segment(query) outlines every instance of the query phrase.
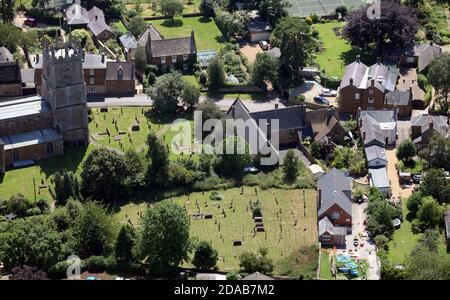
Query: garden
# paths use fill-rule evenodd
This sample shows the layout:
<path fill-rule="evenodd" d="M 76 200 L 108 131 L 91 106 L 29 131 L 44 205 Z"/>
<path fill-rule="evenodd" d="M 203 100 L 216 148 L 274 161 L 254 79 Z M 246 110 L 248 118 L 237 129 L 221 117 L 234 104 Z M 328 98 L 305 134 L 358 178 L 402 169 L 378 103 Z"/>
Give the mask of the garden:
<path fill-rule="evenodd" d="M 280 267 L 274 271 L 278 274 L 291 272 L 284 262 L 294 254 L 294 249 L 301 249 L 311 247 L 317 243 L 317 234 L 316 191 L 311 189 L 295 189 L 291 190 L 271 189 L 263 190 L 257 187 L 247 187 L 235 188 L 210 192 L 199 192 L 163 200 L 174 202 L 185 207 L 189 215 L 191 236 L 195 239 L 209 241 L 219 254 L 218 266 L 220 270 L 226 271 L 237 270 L 239 263 L 239 256 L 244 251 L 252 251 L 261 247 L 266 247 L 269 251 L 268 256 Z M 134 225 L 138 225 L 142 213 L 147 207 L 148 203 L 132 203 L 122 206 L 117 214 L 118 219 L 124 223 L 130 222 Z M 301 271 L 303 267 L 311 273 L 315 271 L 317 260 L 316 254 L 311 256 L 314 262 L 311 267 L 311 261 L 305 261 L 303 266 L 299 266 Z M 260 212 L 259 217 L 253 217 L 256 211 Z"/>

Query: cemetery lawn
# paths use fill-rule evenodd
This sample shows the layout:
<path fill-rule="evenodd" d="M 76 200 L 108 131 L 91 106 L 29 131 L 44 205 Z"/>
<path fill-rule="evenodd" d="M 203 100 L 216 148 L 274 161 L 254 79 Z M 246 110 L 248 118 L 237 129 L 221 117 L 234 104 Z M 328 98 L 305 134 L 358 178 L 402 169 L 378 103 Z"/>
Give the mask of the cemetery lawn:
<path fill-rule="evenodd" d="M 260 247 L 266 247 L 269 251 L 268 256 L 274 260 L 275 274 L 283 273 L 278 268 L 280 263 L 299 249 L 313 246 L 317 244 L 317 222 L 316 191 L 311 189 L 302 190 L 298 189 L 293 190 L 273 189 L 262 190 L 258 187 L 256 196 L 255 187 L 244 186 L 244 194 L 241 195 L 241 187 L 217 191 L 224 196 L 223 200 L 210 200 L 211 192 L 198 192 L 183 196 L 165 199 L 161 201 L 172 201 L 186 208 L 191 220 L 190 231 L 191 238 L 209 241 L 218 252 L 219 256 L 218 266 L 220 270 L 226 271 L 237 270 L 239 266 L 239 256 L 244 251 L 256 251 Z M 147 206 L 145 202 L 139 203 L 129 203 L 120 207 L 116 215 L 119 221 L 126 223 L 129 219 L 134 226 L 139 226 L 139 213 L 144 212 Z M 265 232 L 257 232 L 254 238 L 253 230 L 255 226 L 249 202 L 255 202 L 259 200 L 261 205 Z M 212 214 L 212 219 L 197 218 L 193 216 L 198 213 L 196 202 L 199 207 L 200 214 L 208 213 Z M 242 246 L 232 246 L 235 240 L 242 240 Z M 317 260 L 313 262 L 305 262 L 305 265 L 317 264 Z M 186 262 L 185 267 L 192 266 Z"/>
<path fill-rule="evenodd" d="M 178 18 L 173 21 L 168 19 L 156 20 L 148 21 L 153 24 L 158 31 L 166 38 L 185 37 L 190 35 L 192 30 L 194 29 L 197 48 L 199 50 L 209 50 L 213 49 L 217 50 L 223 47 L 225 42 L 225 39 L 217 27 L 213 19 L 208 17 L 191 17 L 187 18 Z"/>
<path fill-rule="evenodd" d="M 109 108 L 107 112 L 100 112 L 100 108 L 95 108 L 91 109 L 89 128 L 91 143 L 101 146 L 107 146 L 125 152 L 129 149 L 133 149 L 140 153 L 145 153 L 147 149 L 146 141 L 149 133 L 151 132 L 155 134 L 170 147 L 170 159 L 176 159 L 177 155 L 172 152 L 170 144 L 177 132 L 171 130 L 171 123 L 176 117 L 169 118 L 161 117 L 151 114 L 147 108 L 129 107 L 124 107 L 120 108 Z M 139 121 L 139 130 L 132 132 L 132 126 Z M 194 121 L 188 121 L 192 125 Z M 106 133 L 109 132 L 110 136 Z"/>
<path fill-rule="evenodd" d="M 141 17 L 146 17 L 161 16 L 161 13 L 152 9 L 150 4 L 149 1 L 141 1 L 140 0 L 140 5 L 142 9 Z M 190 0 L 191 4 L 189 4 L 189 0 L 183 0 L 184 7 L 183 14 L 194 13 L 198 13 L 199 11 L 199 7 L 201 0 Z M 139 1 L 135 0 L 123 0 L 120 2 L 124 3 L 127 9 L 132 10 L 136 8 L 136 3 L 138 3 Z"/>

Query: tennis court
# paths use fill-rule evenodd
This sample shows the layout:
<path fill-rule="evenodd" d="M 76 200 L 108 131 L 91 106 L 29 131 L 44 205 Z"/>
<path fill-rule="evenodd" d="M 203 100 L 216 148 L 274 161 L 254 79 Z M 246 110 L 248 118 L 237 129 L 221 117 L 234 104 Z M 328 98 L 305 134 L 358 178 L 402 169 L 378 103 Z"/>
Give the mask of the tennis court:
<path fill-rule="evenodd" d="M 355 9 L 365 4 L 370 3 L 373 1 L 361 0 L 287 0 L 291 5 L 287 9 L 290 15 L 302 17 L 307 17 L 315 13 L 318 16 L 324 16 L 331 15 L 335 13 L 335 9 L 340 6 L 345 6 L 349 9 Z"/>

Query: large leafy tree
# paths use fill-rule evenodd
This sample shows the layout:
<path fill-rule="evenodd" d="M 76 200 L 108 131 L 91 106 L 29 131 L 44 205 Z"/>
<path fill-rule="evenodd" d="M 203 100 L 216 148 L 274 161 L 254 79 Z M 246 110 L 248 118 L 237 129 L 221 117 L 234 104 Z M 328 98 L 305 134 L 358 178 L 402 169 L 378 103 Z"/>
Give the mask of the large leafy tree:
<path fill-rule="evenodd" d="M 215 267 L 218 259 L 218 252 L 213 248 L 209 242 L 205 241 L 200 241 L 196 247 L 195 253 L 192 262 L 195 267 L 201 269 L 210 269 Z"/>
<path fill-rule="evenodd" d="M 174 17 L 182 14 L 184 9 L 183 4 L 180 0 L 161 0 L 159 6 L 159 10 L 164 16 L 169 17 L 170 17 L 173 22 L 174 18 Z"/>
<path fill-rule="evenodd" d="M 402 215 L 401 209 L 386 201 L 385 200 L 383 194 L 379 190 L 375 188 L 371 188 L 369 194 L 368 199 L 369 199 L 367 208 L 368 222 L 367 228 L 370 233 L 374 236 L 382 234 L 389 236 L 391 235 L 394 229 L 392 224 L 392 220 Z"/>
<path fill-rule="evenodd" d="M 207 83 L 210 89 L 215 90 L 216 90 L 224 86 L 226 78 L 226 74 L 225 72 L 224 65 L 220 58 L 216 57 L 217 58 L 212 59 L 209 64 L 207 70 Z"/>
<path fill-rule="evenodd" d="M 289 7 L 289 3 L 287 1 L 283 0 L 256 0 L 254 5 L 258 8 L 259 14 L 260 16 L 266 20 L 275 23 L 282 17 L 286 16 L 287 14 L 286 8 Z"/>
<path fill-rule="evenodd" d="M 124 183 L 127 189 L 133 190 L 137 190 L 143 186 L 145 182 L 145 169 L 144 162 L 142 158 L 135 150 L 130 149 L 126 151 L 124 159 L 127 169 L 127 175 L 125 179 Z"/>
<path fill-rule="evenodd" d="M 7 222 L 0 225 L 0 258 L 6 270 L 10 270 L 16 266 L 27 265 L 34 266 L 42 270 L 46 270 L 57 262 L 61 257 L 62 242 L 60 235 L 51 225 L 44 216 L 36 216 L 16 220 L 11 222 Z"/>
<path fill-rule="evenodd" d="M 265 90 L 267 87 L 267 82 L 274 84 L 276 84 L 278 80 L 278 70 L 279 66 L 278 63 L 278 59 L 274 57 L 267 53 L 258 53 L 251 69 L 251 76 L 252 80 L 256 85 L 264 88 Z"/>
<path fill-rule="evenodd" d="M 4 23 L 10 23 L 13 21 L 14 17 L 14 1 L 12 0 L 1 0 L 0 3 L 0 14 Z"/>
<path fill-rule="evenodd" d="M 311 60 L 314 49 L 316 45 L 316 41 L 313 37 L 311 27 L 302 18 L 289 16 L 281 19 L 274 30 L 271 40 L 273 46 L 281 49 L 281 63 L 286 67 L 290 74 L 296 78 L 300 78 L 299 70 L 304 67 Z"/>
<path fill-rule="evenodd" d="M 184 85 L 182 90 L 181 97 L 183 102 L 188 108 L 193 109 L 199 103 L 200 95 L 200 91 L 198 87 L 192 83 L 185 80 L 184 81 Z"/>
<path fill-rule="evenodd" d="M 447 168 L 450 164 L 450 139 L 444 137 L 439 134 L 435 133 L 430 140 L 429 144 L 427 148 L 423 149 L 419 152 L 419 156 L 425 160 L 426 160 L 429 168 Z"/>
<path fill-rule="evenodd" d="M 441 224 L 443 220 L 443 210 L 437 201 L 429 196 L 422 199 L 422 203 L 418 211 L 417 216 L 420 223 L 419 223 L 422 229 L 426 229 L 428 228 L 432 229 Z"/>
<path fill-rule="evenodd" d="M 120 198 L 125 193 L 124 183 L 127 173 L 127 169 L 123 157 L 116 152 L 105 148 L 101 148 L 93 150 L 83 164 L 81 175 L 82 182 L 81 189 L 81 193 L 85 199 L 90 198 L 94 200 L 105 201 L 114 201 Z"/>
<path fill-rule="evenodd" d="M 150 90 L 150 96 L 153 101 L 153 105 L 154 109 L 162 113 L 173 114 L 177 111 L 178 107 L 178 103 L 184 86 L 184 82 L 182 76 L 179 72 L 171 72 L 158 77 L 154 86 Z"/>
<path fill-rule="evenodd" d="M 113 219 L 100 204 L 91 201 L 84 204 L 82 210 L 75 220 L 75 227 L 74 229 L 76 242 L 80 257 L 84 258 L 92 256 L 101 256 L 110 254 L 113 247 L 116 234 L 116 224 Z"/>
<path fill-rule="evenodd" d="M 412 139 L 407 139 L 400 144 L 397 149 L 397 158 L 401 160 L 408 161 L 414 157 L 417 153 L 417 150 L 415 144 L 410 140 Z"/>
<path fill-rule="evenodd" d="M 215 163 L 215 170 L 217 173 L 227 177 L 238 179 L 242 179 L 244 172 L 244 168 L 251 163 L 251 158 L 249 154 L 249 148 L 244 140 L 237 136 L 229 136 L 219 145 L 216 147 L 223 147 L 222 152 L 224 154 L 218 154 Z M 227 149 L 232 150 L 230 154 Z"/>
<path fill-rule="evenodd" d="M 67 201 L 71 198 L 79 199 L 81 198 L 80 189 L 80 184 L 78 178 L 71 172 L 65 170 L 61 171 L 57 171 L 54 175 L 53 179 L 54 185 L 54 190 L 56 198 L 56 205 L 65 205 Z"/>
<path fill-rule="evenodd" d="M 398 2 L 390 1 L 381 1 L 381 9 L 380 18 L 368 18 L 367 13 L 370 5 L 364 6 L 348 15 L 347 19 L 347 23 L 344 29 L 344 36 L 349 40 L 351 44 L 365 50 L 369 47 L 374 47 L 378 55 L 381 55 L 384 47 L 389 43 L 394 47 L 404 48 L 411 45 L 414 40 L 414 36 L 419 27 L 419 23 L 416 11 L 413 7 L 404 5 Z"/>
<path fill-rule="evenodd" d="M 23 266 L 19 266 L 15 267 L 11 270 L 11 275 L 9 276 L 9 280 L 48 280 L 48 278 L 47 274 L 43 271 L 35 267 L 24 265 Z"/>
<path fill-rule="evenodd" d="M 298 175 L 299 171 L 299 165 L 298 158 L 294 153 L 292 149 L 289 149 L 284 159 L 283 166 L 284 176 L 286 181 L 291 182 L 295 181 Z"/>
<path fill-rule="evenodd" d="M 450 202 L 448 190 L 448 185 L 446 180 L 445 175 L 441 169 L 431 169 L 426 171 L 421 183 L 420 188 L 421 193 L 425 196 L 430 196 L 437 200 L 440 203 L 448 203 Z"/>
<path fill-rule="evenodd" d="M 149 147 L 147 155 L 150 161 L 147 171 L 147 180 L 150 185 L 155 187 L 160 188 L 164 187 L 168 185 L 169 171 L 169 163 L 168 152 L 166 147 L 162 141 L 154 134 L 150 133 L 147 139 L 147 143 Z"/>
<path fill-rule="evenodd" d="M 239 264 L 242 272 L 246 273 L 250 273 L 259 272 L 264 274 L 269 275 L 273 272 L 274 267 L 273 262 L 270 258 L 267 257 L 268 252 L 266 248 L 260 248 L 257 253 L 244 251 L 239 258 L 240 263 Z"/>
<path fill-rule="evenodd" d="M 128 224 L 124 224 L 121 228 L 118 235 L 115 246 L 115 256 L 118 261 L 122 261 L 129 262 L 133 261 L 134 258 L 133 249 L 135 245 L 137 236 L 135 231 L 133 227 Z"/>
<path fill-rule="evenodd" d="M 190 223 L 188 214 L 184 208 L 172 202 L 165 201 L 156 204 L 146 210 L 142 219 L 139 234 L 139 248 L 140 258 L 148 264 L 150 273 L 161 275 L 172 275 L 183 260 L 188 259 L 188 253 L 190 250 L 189 227 Z"/>
<path fill-rule="evenodd" d="M 450 53 L 445 53 L 431 63 L 428 74 L 428 81 L 445 100 L 445 111 L 448 110 L 448 95 L 450 92 Z"/>
<path fill-rule="evenodd" d="M 127 26 L 127 28 L 135 38 L 138 38 L 146 29 L 148 25 L 143 18 L 139 16 L 134 16 L 129 22 Z"/>

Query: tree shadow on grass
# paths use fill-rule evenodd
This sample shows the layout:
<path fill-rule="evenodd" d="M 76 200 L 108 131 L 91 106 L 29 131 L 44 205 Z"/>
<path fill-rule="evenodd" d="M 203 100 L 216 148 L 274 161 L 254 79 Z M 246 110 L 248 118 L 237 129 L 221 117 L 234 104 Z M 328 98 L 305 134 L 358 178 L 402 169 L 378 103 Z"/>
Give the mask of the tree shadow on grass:
<path fill-rule="evenodd" d="M 220 36 L 216 36 L 215 38 L 217 42 L 222 44 L 227 43 L 227 38 L 225 36 L 221 35 Z"/>
<path fill-rule="evenodd" d="M 344 60 L 344 64 L 346 65 L 350 64 L 356 60 L 356 56 L 359 55 L 361 56 L 361 61 L 367 65 L 372 65 L 376 60 L 375 56 L 374 51 L 368 50 L 363 51 L 355 47 L 352 47 L 351 49 L 347 51 L 342 53 L 339 57 Z"/>
<path fill-rule="evenodd" d="M 161 23 L 161 26 L 172 28 L 177 27 L 182 27 L 183 25 L 183 21 L 180 19 L 173 19 L 175 20 L 168 19 Z"/>
<path fill-rule="evenodd" d="M 88 151 L 88 146 L 64 146 L 64 154 L 48 158 L 41 161 L 38 164 L 41 169 L 41 172 L 45 174 L 47 178 L 52 175 L 56 172 L 64 169 L 68 171 L 75 172 L 81 166 L 82 162 Z"/>
<path fill-rule="evenodd" d="M 209 23 L 213 20 L 211 19 L 213 18 L 204 16 L 200 18 L 199 21 L 201 23 Z"/>

